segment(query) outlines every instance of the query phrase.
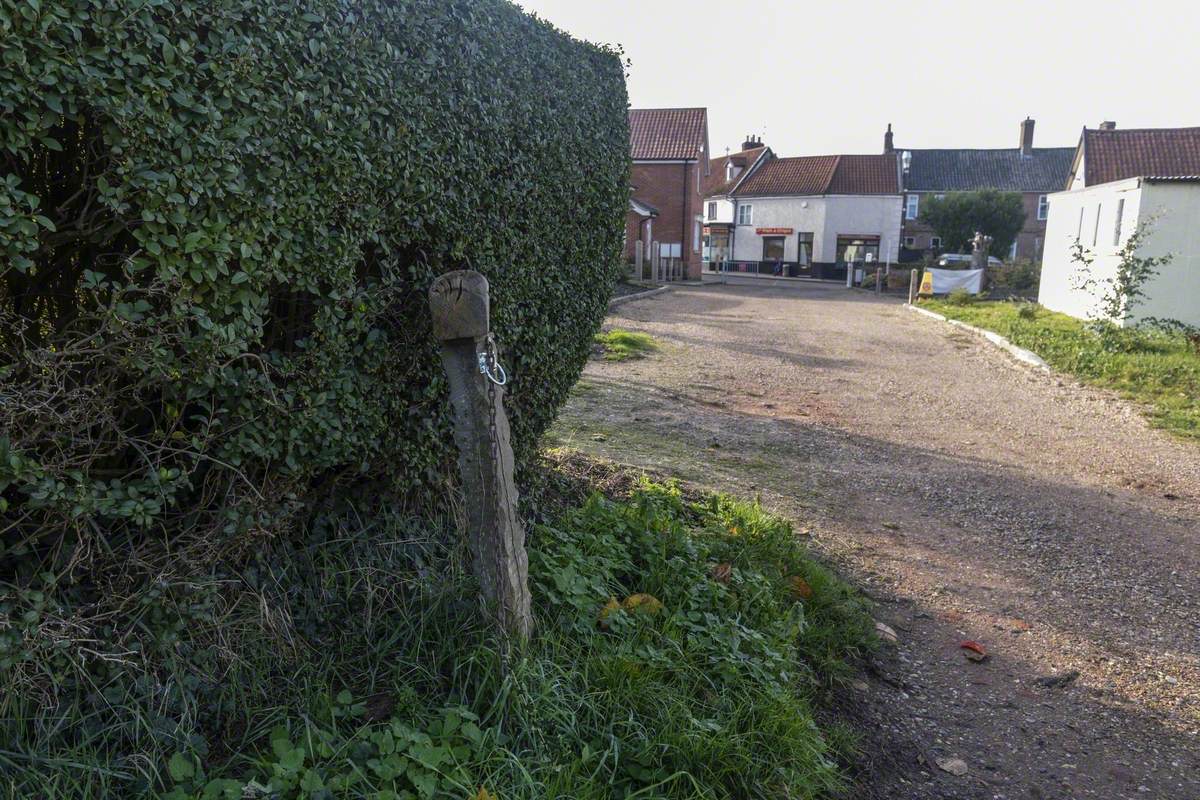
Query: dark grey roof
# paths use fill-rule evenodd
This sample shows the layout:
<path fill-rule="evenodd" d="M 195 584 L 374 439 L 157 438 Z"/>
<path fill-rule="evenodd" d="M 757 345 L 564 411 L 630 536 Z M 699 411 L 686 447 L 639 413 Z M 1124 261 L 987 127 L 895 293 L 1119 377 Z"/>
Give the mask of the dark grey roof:
<path fill-rule="evenodd" d="M 910 167 L 905 179 L 905 188 L 914 191 L 966 191 L 987 188 L 1009 191 L 1050 193 L 1063 189 L 1075 154 L 1075 147 L 1059 148 L 1033 148 L 1031 156 L 1022 156 L 1019 149 L 912 149 Z"/>

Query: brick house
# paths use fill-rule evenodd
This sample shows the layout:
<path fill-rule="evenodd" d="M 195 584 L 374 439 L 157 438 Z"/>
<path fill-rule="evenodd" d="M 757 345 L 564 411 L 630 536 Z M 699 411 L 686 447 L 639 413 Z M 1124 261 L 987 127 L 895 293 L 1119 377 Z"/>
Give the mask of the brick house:
<path fill-rule="evenodd" d="M 1011 149 L 905 149 L 900 151 L 904 196 L 901 261 L 917 260 L 928 254 L 952 248 L 938 239 L 931 228 L 919 221 L 920 208 L 927 198 L 952 192 L 991 189 L 1022 194 L 1026 217 L 1025 223 L 1009 253 L 993 253 L 1000 258 L 1040 261 L 1043 251 L 1048 210 L 1047 195 L 1064 187 L 1075 148 L 1033 148 L 1034 120 L 1028 118 L 1019 125 L 1019 146 Z M 884 153 L 896 153 L 890 124 L 884 136 Z"/>
<path fill-rule="evenodd" d="M 631 179 L 632 199 L 626 222 L 625 259 L 630 262 L 635 262 L 635 249 L 640 241 L 646 261 L 652 257 L 651 247 L 656 243 L 662 256 L 680 260 L 688 279 L 698 280 L 701 274 L 702 212 L 702 182 L 709 174 L 709 153 L 706 108 L 665 108 L 661 109 L 630 109 L 629 116 L 632 166 Z"/>

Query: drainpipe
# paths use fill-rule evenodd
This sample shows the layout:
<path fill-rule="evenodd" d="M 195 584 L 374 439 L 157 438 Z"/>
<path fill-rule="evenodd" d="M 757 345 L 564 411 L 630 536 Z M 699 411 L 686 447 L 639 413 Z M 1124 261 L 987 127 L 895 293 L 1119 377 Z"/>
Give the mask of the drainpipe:
<path fill-rule="evenodd" d="M 688 162 L 685 161 L 684 166 L 683 186 L 681 220 L 682 225 L 681 246 L 681 267 L 686 277 L 688 257 L 692 254 L 688 236 L 688 186 L 689 182 L 688 177 Z"/>

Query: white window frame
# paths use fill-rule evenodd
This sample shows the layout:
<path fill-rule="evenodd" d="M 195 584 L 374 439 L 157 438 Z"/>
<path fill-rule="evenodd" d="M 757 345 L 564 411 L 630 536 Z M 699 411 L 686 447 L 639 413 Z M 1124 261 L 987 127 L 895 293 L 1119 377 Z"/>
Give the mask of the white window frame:
<path fill-rule="evenodd" d="M 936 236 L 932 236 L 930 241 L 930 245 L 931 249 L 941 249 L 942 241 L 940 237 Z"/>
<path fill-rule="evenodd" d="M 903 239 L 903 246 L 908 249 L 915 249 L 915 236 L 904 236 Z"/>
<path fill-rule="evenodd" d="M 714 201 L 709 201 L 706 206 L 707 214 L 707 218 L 710 220 L 715 220 L 717 213 L 717 203 Z"/>
<path fill-rule="evenodd" d="M 1037 219 L 1040 221 L 1045 221 L 1048 217 L 1048 196 L 1044 194 L 1039 196 L 1037 211 Z"/>
<path fill-rule="evenodd" d="M 919 214 L 919 194 L 909 193 L 905 199 L 905 219 L 910 220 L 914 220 L 918 218 Z"/>
<path fill-rule="evenodd" d="M 753 225 L 753 204 L 743 204 L 738 206 L 738 212 L 737 225 Z"/>

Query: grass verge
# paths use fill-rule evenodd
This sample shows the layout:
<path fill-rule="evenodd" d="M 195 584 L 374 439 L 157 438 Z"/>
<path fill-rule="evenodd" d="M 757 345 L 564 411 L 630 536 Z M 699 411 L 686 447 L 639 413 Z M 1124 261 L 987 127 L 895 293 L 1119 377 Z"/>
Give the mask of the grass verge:
<path fill-rule="evenodd" d="M 479 623 L 471 585 L 461 575 L 443 523 L 379 519 L 365 525 L 353 515 L 338 515 L 285 555 L 264 546 L 249 564 L 223 574 L 164 584 L 152 580 L 133 603 L 125 595 L 109 621 L 149 632 L 128 664 L 78 662 L 64 667 L 43 697 L 14 692 L 13 673 L 5 673 L 3 785 L 14 797 L 325 798 L 655 798 L 830 797 L 843 787 L 837 763 L 849 745 L 841 728 L 820 729 L 811 702 L 847 672 L 847 662 L 874 646 L 873 625 L 861 598 L 808 556 L 785 522 L 754 505 L 718 495 L 687 499 L 675 487 L 642 481 L 622 501 L 595 495 L 581 504 L 567 504 L 530 527 L 529 552 L 538 633 L 525 649 L 502 660 L 499 646 Z"/>
<path fill-rule="evenodd" d="M 595 341 L 602 346 L 606 360 L 620 361 L 644 357 L 659 348 L 658 342 L 651 335 L 641 332 L 635 332 L 617 328 L 609 331 L 596 334 Z"/>
<path fill-rule="evenodd" d="M 1030 304 L 984 301 L 966 304 L 957 304 L 940 301 L 921 301 L 921 307 L 1003 335 L 1016 345 L 1035 352 L 1056 369 L 1071 374 L 1092 385 L 1114 390 L 1127 398 L 1144 405 L 1152 424 L 1185 438 L 1200 440 L 1200 354 L 1183 333 L 1135 328 L 1101 327 Z"/>

